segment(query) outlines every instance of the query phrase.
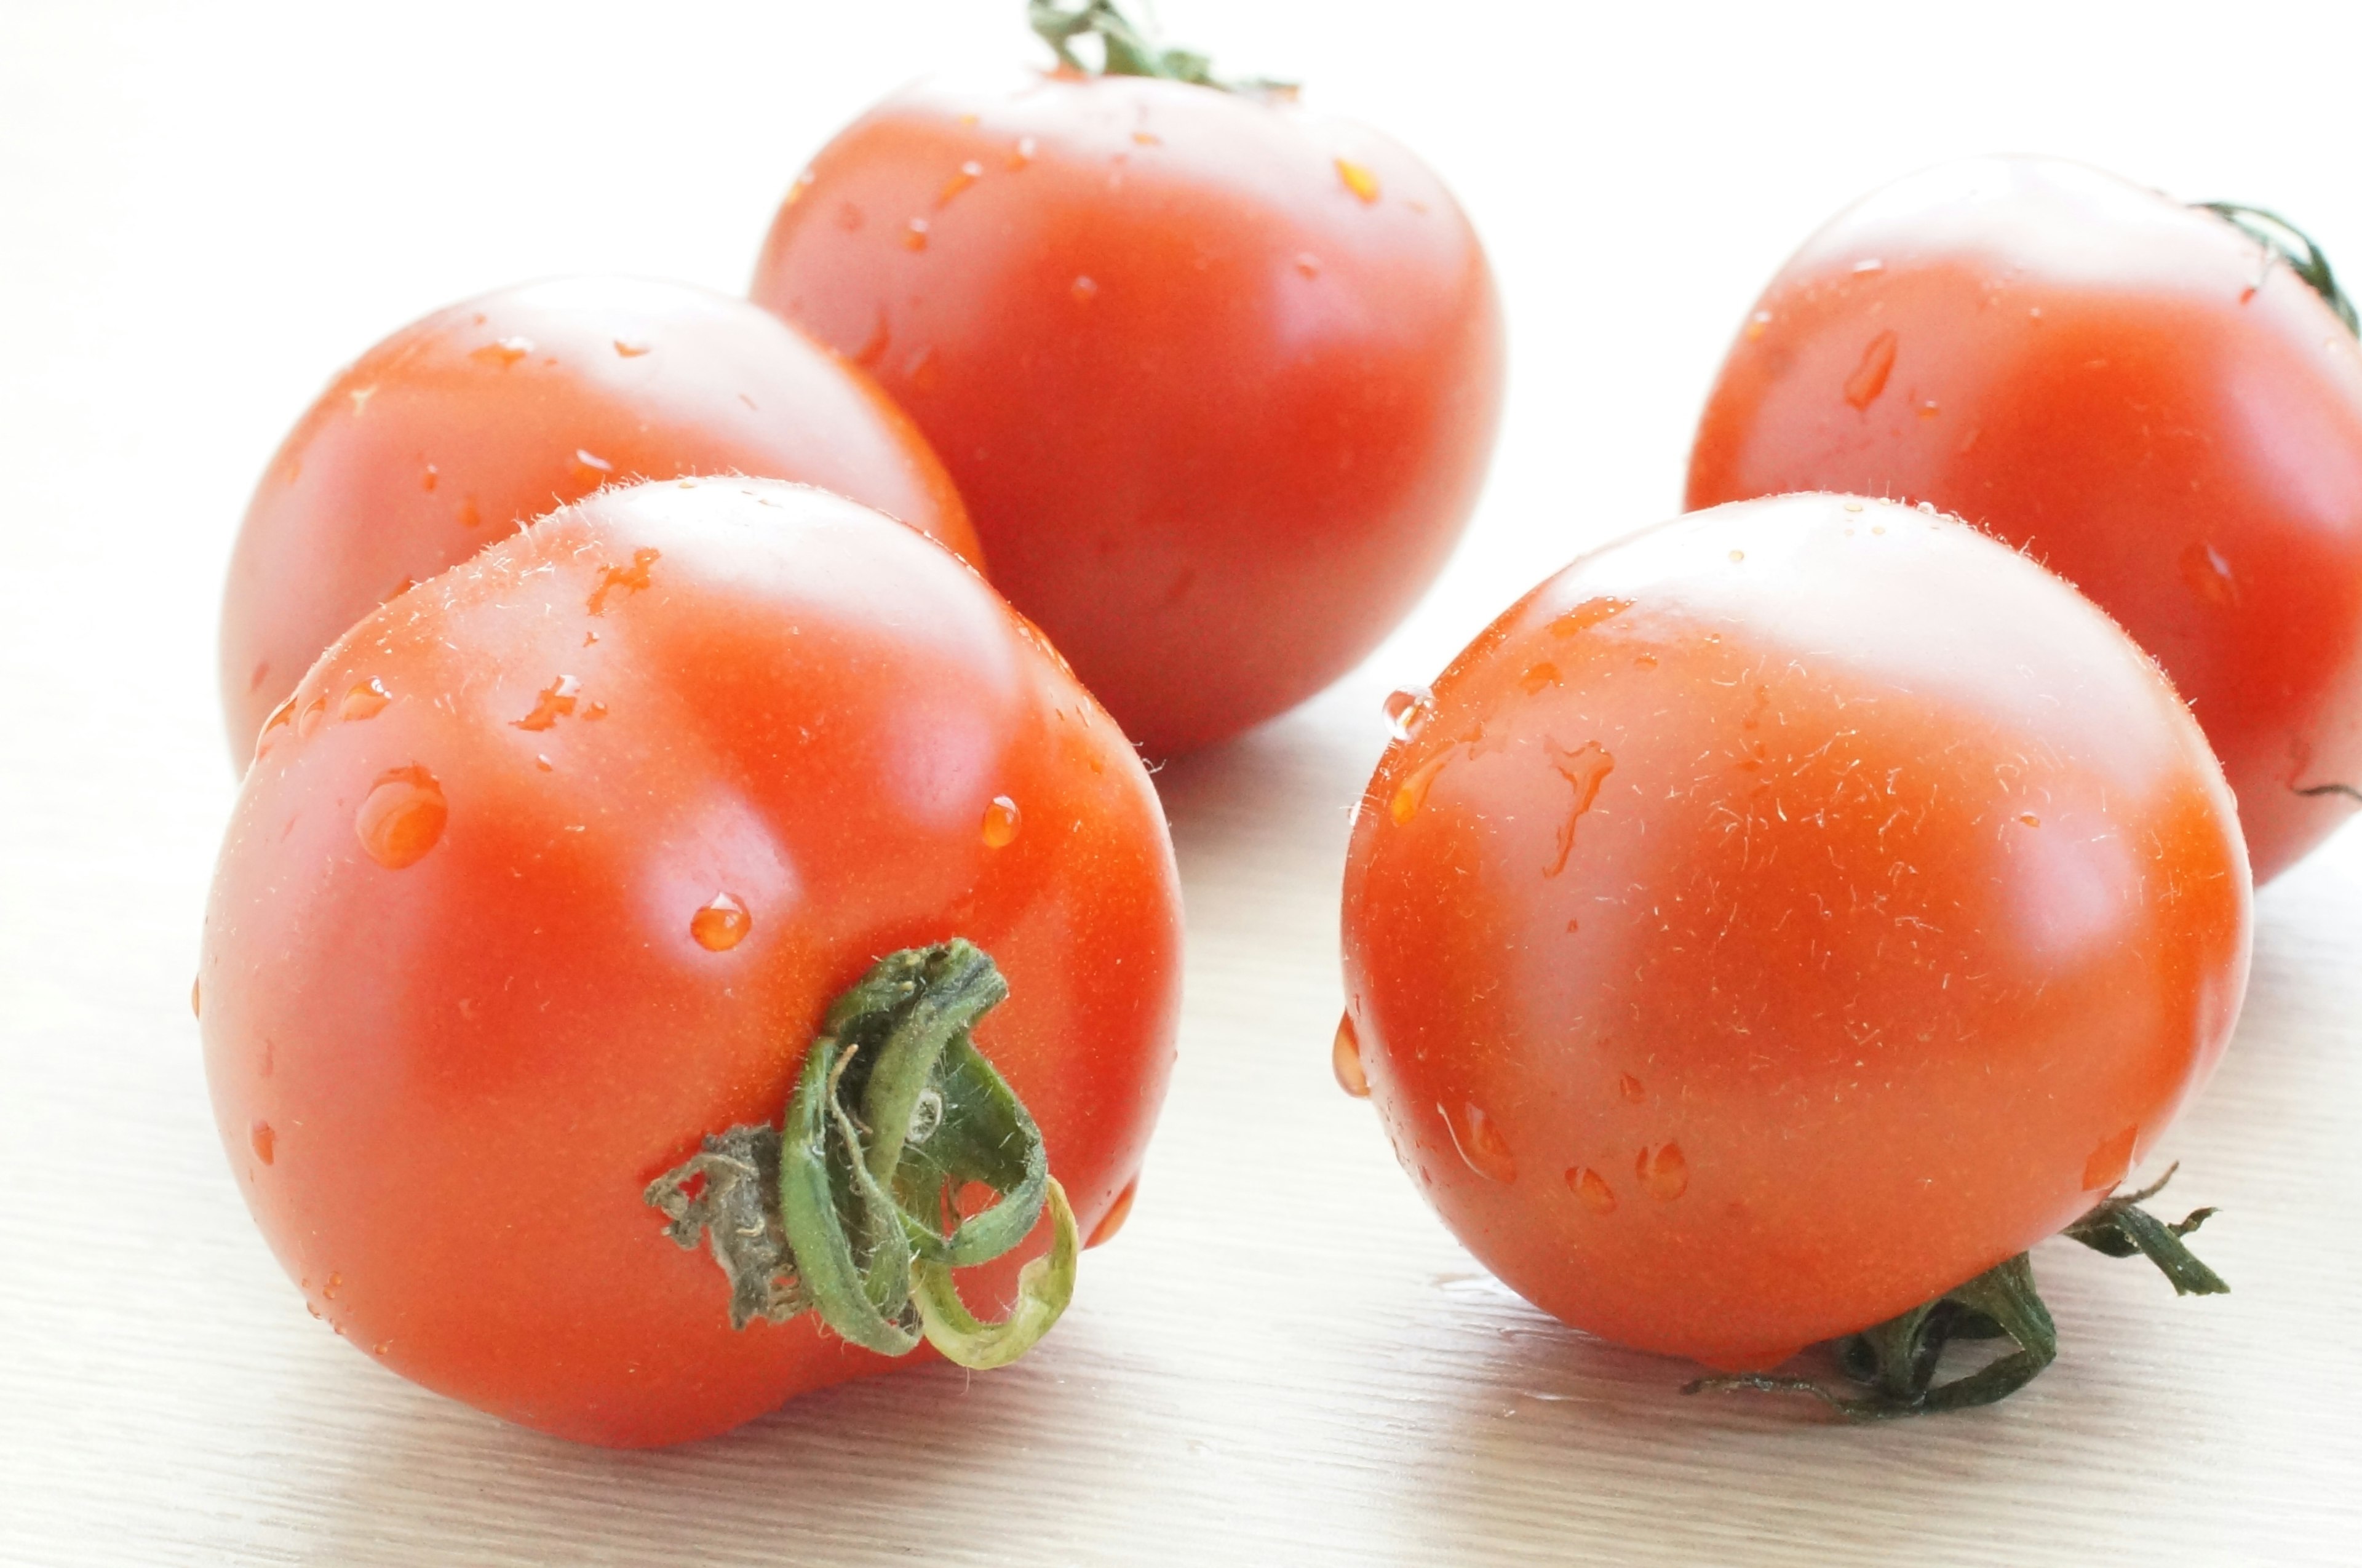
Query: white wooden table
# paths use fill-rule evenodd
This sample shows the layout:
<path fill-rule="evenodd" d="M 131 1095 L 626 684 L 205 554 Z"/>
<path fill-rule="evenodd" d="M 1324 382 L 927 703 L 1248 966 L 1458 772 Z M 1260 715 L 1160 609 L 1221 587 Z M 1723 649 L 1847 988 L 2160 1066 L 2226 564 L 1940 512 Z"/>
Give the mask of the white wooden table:
<path fill-rule="evenodd" d="M 989 1377 L 932 1367 L 812 1397 L 723 1439 L 668 1452 L 604 1453 L 511 1429 L 396 1380 L 312 1321 L 249 1226 L 215 1141 L 187 1000 L 202 898 L 232 784 L 218 736 L 210 660 L 219 578 L 244 494 L 282 430 L 334 366 L 401 322 L 460 295 L 535 274 L 613 269 L 739 286 L 778 193 L 832 127 L 913 71 L 1032 56 L 1012 0 L 845 5 L 197 7 L 0 0 L 0 1562 L 14 1563 L 1194 1562 L 2351 1562 L 2362 1560 L 2362 1247 L 2351 1217 L 2362 1207 L 2362 830 L 2351 831 L 2263 896 L 2249 1010 L 2224 1069 L 2161 1151 L 2185 1163 L 2178 1198 L 2224 1205 L 2203 1246 L 2236 1293 L 2180 1303 L 2147 1271 L 2056 1245 L 2037 1258 L 2066 1340 L 2059 1364 L 2000 1408 L 1875 1430 L 1833 1428 L 1790 1403 L 1679 1397 L 1687 1368 L 1588 1342 L 1491 1284 L 1431 1219 L 1327 1063 L 1339 1001 L 1334 901 L 1349 807 L 1383 741 L 1383 692 L 1427 676 L 1498 606 L 1581 547 L 1673 509 L 1692 419 L 1730 329 L 1785 250 L 1852 194 L 1937 157 L 2003 149 L 2078 155 L 2195 197 L 2234 195 L 2288 212 L 2362 274 L 2350 69 L 2362 27 L 2350 6 L 2200 4 L 1619 7 L 1165 0 L 1165 21 L 1239 72 L 1304 75 L 1312 103 L 1386 124 L 1453 182 L 1493 246 L 1513 326 L 1512 409 L 1488 499 L 1446 580 L 1394 643 L 1308 709 L 1161 776 L 1187 885 L 1190 951 L 1182 1064 L 1130 1229 L 1087 1262 L 1073 1314 L 1031 1361 Z M 966 1522 L 978 1496 L 999 1498 L 996 1530 Z"/>

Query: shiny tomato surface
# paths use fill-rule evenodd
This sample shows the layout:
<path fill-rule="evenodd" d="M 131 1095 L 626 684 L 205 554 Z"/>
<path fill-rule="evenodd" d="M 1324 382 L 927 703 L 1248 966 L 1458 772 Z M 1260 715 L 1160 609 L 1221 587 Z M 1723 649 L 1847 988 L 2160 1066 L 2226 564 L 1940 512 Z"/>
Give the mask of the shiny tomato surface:
<path fill-rule="evenodd" d="M 642 1190 L 722 1130 L 779 1119 L 801 1056 L 830 1002 L 886 953 L 966 935 L 997 959 L 1010 993 L 975 1037 L 1033 1114 L 1086 1235 L 1127 1202 L 1172 1062 L 1179 980 L 1178 889 L 1163 818 L 1143 768 L 1111 722 L 1023 623 L 956 557 L 893 521 L 817 491 L 766 481 L 702 480 L 610 491 L 558 513 L 370 614 L 313 668 L 243 783 L 206 914 L 201 977 L 206 1068 L 223 1141 L 262 1232 L 318 1316 L 403 1375 L 517 1422 L 602 1444 L 660 1444 L 723 1430 L 800 1392 L 894 1364 L 824 1333 L 812 1316 L 733 1331 L 714 1259 L 674 1245 Z M 1019 1262 L 1046 1245 L 1046 1226 L 1019 1253 L 959 1276 L 979 1312 L 1006 1309 Z"/>
<path fill-rule="evenodd" d="M 1385 137 L 1275 101 L 1167 80 L 1032 73 L 998 87 L 922 83 L 880 104 L 826 147 L 792 187 L 762 249 L 752 296 L 859 361 L 916 420 L 956 480 L 988 552 L 995 583 L 1045 631 L 1130 734 L 1155 756 L 1224 737 L 1300 701 L 1353 665 L 1406 612 L 1442 564 L 1476 498 L 1492 445 L 1504 373 L 1500 318 L 1489 270 L 1473 231 L 1435 174 Z"/>
<path fill-rule="evenodd" d="M 1571 1323 L 1623 1344 L 1749 1369 L 1919 1305 L 2061 1229 L 2147 1155 L 2224 1047 L 2247 975 L 2250 889 L 2231 800 L 2199 729 L 2148 659 L 2095 608 L 2036 565 L 1958 522 L 1898 505 L 1816 494 L 1729 505 L 1649 529 L 1574 563 L 1505 613 L 1406 712 L 1358 815 L 1343 890 L 1348 1018 L 1340 1032 L 1340 1077 L 1371 1093 L 1400 1160 L 1454 1232 L 1512 1288 Z"/>
<path fill-rule="evenodd" d="M 243 765 L 262 723 L 330 641 L 382 601 L 457 564 L 556 506 L 628 479 L 735 472 L 815 483 L 885 512 L 981 560 L 958 496 L 924 441 L 868 378 L 747 303 L 679 283 L 600 277 L 555 280 L 510 288 L 442 310 L 392 335 L 337 377 L 282 444 L 252 499 L 231 562 L 220 635 L 221 689 L 233 756 Z"/>
<path fill-rule="evenodd" d="M 2284 868 L 2362 805 L 2362 345 L 2312 287 L 2224 218 L 2088 168 L 2052 160 L 2014 159 L 1959 162 L 1909 178 L 1866 199 L 1815 236 L 1770 284 L 1733 347 L 1701 422 L 1688 475 L 1689 506 L 1799 490 L 1841 490 L 1935 502 L 2030 553 L 2083 590 L 2161 661 L 2198 715 L 2235 792 L 2257 881 Z"/>

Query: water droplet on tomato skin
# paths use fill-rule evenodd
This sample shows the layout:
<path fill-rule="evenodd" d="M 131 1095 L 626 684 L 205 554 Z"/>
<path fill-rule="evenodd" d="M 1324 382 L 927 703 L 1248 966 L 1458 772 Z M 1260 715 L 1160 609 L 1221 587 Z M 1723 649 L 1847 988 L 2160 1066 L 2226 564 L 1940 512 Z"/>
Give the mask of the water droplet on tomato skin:
<path fill-rule="evenodd" d="M 344 1284 L 343 1277 L 340 1273 L 331 1273 L 322 1290 L 322 1296 L 324 1300 L 334 1300 L 337 1292 Z"/>
<path fill-rule="evenodd" d="M 265 1166 L 270 1166 L 275 1161 L 275 1132 L 268 1121 L 257 1121 L 251 1124 L 249 1134 L 250 1145 L 257 1159 Z"/>
<path fill-rule="evenodd" d="M 535 346 L 531 339 L 520 336 L 502 338 L 472 350 L 469 357 L 479 361 L 505 369 L 531 354 Z"/>
<path fill-rule="evenodd" d="M 908 221 L 902 238 L 904 248 L 916 252 L 923 249 L 927 247 L 930 226 L 927 220 L 922 217 L 912 217 Z"/>
<path fill-rule="evenodd" d="M 1388 809 L 1390 818 L 1396 826 L 1407 826 L 1422 808 L 1434 780 L 1450 760 L 1452 753 L 1446 751 L 1420 767 L 1402 780 L 1389 800 Z"/>
<path fill-rule="evenodd" d="M 1349 1011 L 1341 1016 L 1332 1041 L 1332 1071 L 1341 1088 L 1351 1098 L 1368 1099 L 1371 1089 L 1362 1057 L 1358 1033 Z"/>
<path fill-rule="evenodd" d="M 985 171 L 981 162 L 971 160 L 962 163 L 953 176 L 948 179 L 938 193 L 936 204 L 939 210 L 980 180 Z"/>
<path fill-rule="evenodd" d="M 1456 1150 L 1471 1170 L 1488 1180 L 1507 1185 L 1516 1181 L 1518 1170 L 1513 1151 L 1489 1114 L 1473 1101 L 1464 1103 L 1456 1116 L 1439 1106 Z"/>
<path fill-rule="evenodd" d="M 1592 628 L 1630 609 L 1634 602 L 1609 596 L 1602 596 L 1584 601 L 1552 620 L 1547 627 L 1551 635 L 1559 637 L 1572 636 Z"/>
<path fill-rule="evenodd" d="M 374 717 L 392 701 L 391 695 L 377 678 L 373 678 L 350 688 L 340 703 L 339 715 L 343 721 L 361 721 Z"/>
<path fill-rule="evenodd" d="M 644 356 L 652 351 L 652 345 L 630 341 L 620 337 L 612 340 L 613 350 L 620 358 L 632 359 Z"/>
<path fill-rule="evenodd" d="M 1433 712 L 1433 698 L 1429 689 L 1419 687 L 1394 690 L 1385 701 L 1384 710 L 1393 738 L 1400 743 L 1414 739 L 1420 732 Z"/>
<path fill-rule="evenodd" d="M 2017 821 L 2024 825 L 2030 827 L 2040 827 L 2041 820 L 2037 814 L 2030 812 L 2019 814 Z"/>
<path fill-rule="evenodd" d="M 1113 1239 L 1121 1230 L 1128 1220 L 1136 1198 L 1139 1178 L 1136 1175 L 1119 1193 L 1108 1211 L 1094 1227 L 1085 1242 L 1086 1247 L 1097 1247 Z"/>
<path fill-rule="evenodd" d="M 1619 1075 L 1617 1086 L 1622 1099 L 1628 1103 L 1639 1104 L 1644 1100 L 1646 1091 L 1643 1083 L 1634 1075 L 1626 1073 Z"/>
<path fill-rule="evenodd" d="M 1076 276 L 1070 287 L 1070 293 L 1076 304 L 1087 304 L 1095 299 L 1099 286 L 1089 276 Z"/>
<path fill-rule="evenodd" d="M 1866 411 L 1884 391 L 1895 361 L 1898 339 L 1893 330 L 1888 328 L 1875 336 L 1865 348 L 1860 362 L 1842 388 L 1845 401 L 1858 411 Z"/>
<path fill-rule="evenodd" d="M 1577 1166 L 1569 1169 L 1565 1174 L 1566 1185 L 1585 1208 L 1595 1213 L 1604 1214 L 1611 1213 L 1616 1209 L 1617 1201 L 1611 1186 L 1599 1173 L 1590 1167 Z"/>
<path fill-rule="evenodd" d="M 2187 546 L 2177 560 L 2182 581 L 2202 602 L 2220 609 L 2237 608 L 2242 599 L 2241 590 L 2226 560 L 2212 545 L 2202 541 Z"/>
<path fill-rule="evenodd" d="M 1031 162 L 1036 154 L 1038 145 L 1035 138 L 1029 136 L 1021 138 L 1004 157 L 1005 167 L 1012 171 L 1021 170 Z"/>
<path fill-rule="evenodd" d="M 316 731 L 326 713 L 327 703 L 326 695 L 320 695 L 304 706 L 295 719 L 295 733 L 299 738 L 307 737 Z"/>
<path fill-rule="evenodd" d="M 1021 814 L 1017 804 L 1010 796 L 995 796 L 987 805 L 980 823 L 980 837 L 986 847 L 997 849 L 1004 847 L 1013 842 L 1018 835 L 1021 823 Z"/>
<path fill-rule="evenodd" d="M 193 1017 L 202 1018 L 201 984 L 201 976 L 193 979 L 190 995 L 190 999 Z"/>
<path fill-rule="evenodd" d="M 1641 1149 L 1636 1163 L 1636 1174 L 1644 1188 L 1659 1200 L 1669 1201 L 1681 1198 L 1687 1189 L 1689 1175 L 1684 1154 L 1677 1143 L 1669 1142 L 1657 1147 Z"/>
<path fill-rule="evenodd" d="M 531 732 L 546 731 L 553 727 L 559 717 L 571 715 L 576 710 L 579 690 L 579 682 L 572 676 L 563 674 L 538 693 L 535 707 L 525 717 L 512 722 L 512 727 Z"/>
<path fill-rule="evenodd" d="M 712 900 L 694 911 L 690 922 L 690 933 L 699 945 L 710 951 L 722 952 L 735 947 L 751 930 L 751 913 L 740 900 L 728 892 L 718 892 Z"/>
<path fill-rule="evenodd" d="M 1375 173 L 1366 167 L 1340 156 L 1333 162 L 1343 186 L 1365 205 L 1378 202 L 1382 193 L 1379 181 Z"/>
<path fill-rule="evenodd" d="M 421 482 L 423 491 L 431 491 L 436 489 L 439 480 L 439 473 L 436 465 L 430 463 L 424 465 Z"/>
<path fill-rule="evenodd" d="M 413 766 L 392 769 L 381 776 L 359 809 L 355 822 L 357 835 L 372 860 L 389 870 L 399 870 L 417 863 L 440 841 L 447 820 L 447 806 L 438 781 L 424 767 Z"/>
<path fill-rule="evenodd" d="M 1761 337 L 1774 317 L 1769 311 L 1759 310 L 1750 316 L 1746 326 L 1744 335 L 1749 341 L 1755 341 Z"/>

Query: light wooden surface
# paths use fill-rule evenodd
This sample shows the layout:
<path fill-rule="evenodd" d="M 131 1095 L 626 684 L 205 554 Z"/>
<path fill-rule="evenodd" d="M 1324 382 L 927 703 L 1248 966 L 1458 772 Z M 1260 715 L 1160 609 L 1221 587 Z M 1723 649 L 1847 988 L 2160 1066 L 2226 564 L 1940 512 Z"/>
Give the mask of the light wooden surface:
<path fill-rule="evenodd" d="M 1454 182 L 1495 251 L 1513 327 L 1512 416 L 1472 539 L 1416 621 L 1352 679 L 1297 714 L 1161 776 L 1187 884 L 1190 952 L 1182 1065 L 1129 1231 L 1087 1261 L 1076 1309 L 1034 1359 L 988 1377 L 933 1367 L 809 1398 L 722 1440 L 664 1453 L 602 1453 L 510 1429 L 400 1383 L 309 1319 L 248 1222 L 214 1137 L 187 1001 L 202 896 L 230 790 L 212 699 L 212 632 L 223 559 L 248 487 L 283 428 L 333 367 L 397 324 L 460 295 L 539 273 L 613 269 L 740 286 L 775 197 L 827 131 L 909 73 L 960 61 L 1032 58 L 1014 0 L 930 4 L 199 8 L 0 0 L 0 1558 L 6 1563 L 1264 1562 L 2352 1562 L 2362 1558 L 2362 1367 L 2349 1323 L 2361 1292 L 2362 830 L 2350 832 L 2262 897 L 2252 999 L 2225 1066 L 2160 1152 L 2185 1162 L 2180 1197 L 2225 1206 L 2204 1246 L 2236 1294 L 2180 1303 L 2141 1270 L 2055 1245 L 2037 1258 L 2067 1342 L 2060 1364 L 2005 1408 L 1882 1430 L 1838 1430 L 1787 1404 L 1679 1397 L 1686 1368 L 1587 1342 L 1492 1285 L 1418 1202 L 1366 1110 L 1331 1085 L 1336 888 L 1350 805 L 1382 743 L 1383 691 L 1426 677 L 1503 602 L 1582 547 L 1672 509 L 1691 421 L 1729 330 L 1784 252 L 1845 199 L 1937 157 L 2021 148 L 2078 155 L 2197 198 L 2230 194 L 2285 211 L 2362 270 L 2362 189 L 2352 178 L 2351 7 L 2195 4 L 1617 7 L 1164 0 L 1165 21 L 1237 70 L 1308 77 L 1312 103 L 1385 123 Z"/>

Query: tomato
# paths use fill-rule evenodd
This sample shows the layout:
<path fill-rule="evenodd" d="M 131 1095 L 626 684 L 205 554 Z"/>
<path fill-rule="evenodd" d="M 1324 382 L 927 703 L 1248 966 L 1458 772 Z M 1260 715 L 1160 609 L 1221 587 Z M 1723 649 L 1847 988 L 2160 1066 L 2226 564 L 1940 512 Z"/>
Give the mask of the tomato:
<path fill-rule="evenodd" d="M 2254 236 L 2219 215 L 2070 162 L 2015 158 L 1956 163 L 1909 178 L 1864 200 L 1816 234 L 1770 284 L 1733 348 L 1702 418 L 1689 469 L 1689 506 L 1797 490 L 1842 490 L 1931 502 L 2020 547 L 2081 588 L 2159 659 L 2194 709 L 2235 789 L 2257 880 L 2282 870 L 2362 805 L 2362 346 L 2327 302 Z"/>
<path fill-rule="evenodd" d="M 822 1331 L 812 1316 L 731 1327 L 732 1290 L 712 1258 L 669 1240 L 650 1187 L 730 1129 L 777 1122 L 830 1003 L 887 955 L 965 937 L 996 959 L 1009 995 L 973 1037 L 1032 1115 L 1083 1232 L 1106 1234 L 1126 1206 L 1174 1056 L 1180 934 L 1174 861 L 1155 796 L 1130 745 L 1042 640 L 953 555 L 878 514 L 810 488 L 745 479 L 613 489 L 556 513 L 368 615 L 314 666 L 263 742 L 237 801 L 208 907 L 201 974 L 206 1071 L 223 1141 L 263 1234 L 317 1315 L 395 1372 L 513 1421 L 602 1444 L 662 1444 L 722 1430 L 803 1391 L 896 1364 Z M 960 1276 L 978 1303 L 1010 1301 L 1020 1253 Z"/>
<path fill-rule="evenodd" d="M 1138 75 L 1092 76 L 1070 69 L 988 84 L 922 83 L 883 101 L 824 148 L 793 184 L 761 250 L 752 296 L 866 367 L 922 428 L 966 497 L 1002 592 L 1042 626 L 1126 730 L 1153 756 L 1215 742 L 1297 703 L 1348 669 L 1397 622 L 1440 569 L 1474 502 L 1493 443 L 1504 374 L 1501 325 L 1492 278 L 1476 236 L 1442 183 L 1410 153 L 1371 129 L 1308 115 L 1282 98 Z"/>
<path fill-rule="evenodd" d="M 1401 1161 L 1453 1232 L 1513 1289 L 1568 1322 L 1622 1344 L 1746 1369 L 1892 1319 L 2004 1262 L 2089 1209 L 2145 1156 L 2220 1055 L 2247 974 L 2251 893 L 2231 800 L 2199 729 L 2149 660 L 2097 610 L 2039 567 L 1958 522 L 1891 503 L 1810 494 L 1730 505 L 1660 525 L 1575 562 L 1503 614 L 1406 709 L 1357 817 L 1343 890 L 1347 1017 L 1339 1033 L 1340 1078 L 1371 1095 Z"/>
<path fill-rule="evenodd" d="M 582 277 L 512 287 L 442 310 L 392 335 L 337 377 L 282 444 L 251 501 L 231 562 L 220 637 L 220 682 L 233 756 L 243 762 L 262 723 L 330 641 L 381 602 L 453 566 L 556 505 L 626 479 L 741 472 L 815 483 L 886 512 L 981 560 L 960 499 L 922 437 L 864 374 L 746 303 L 679 283 Z"/>

